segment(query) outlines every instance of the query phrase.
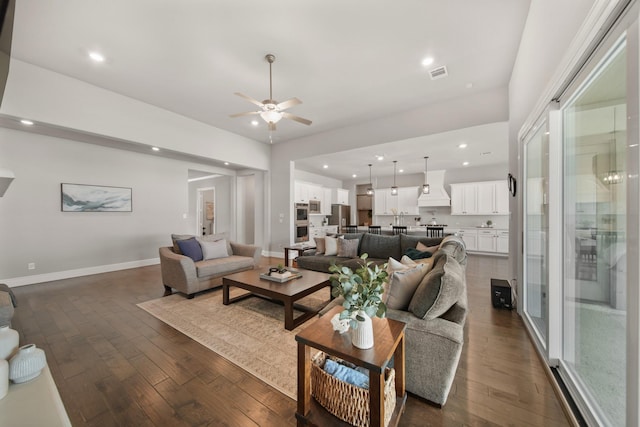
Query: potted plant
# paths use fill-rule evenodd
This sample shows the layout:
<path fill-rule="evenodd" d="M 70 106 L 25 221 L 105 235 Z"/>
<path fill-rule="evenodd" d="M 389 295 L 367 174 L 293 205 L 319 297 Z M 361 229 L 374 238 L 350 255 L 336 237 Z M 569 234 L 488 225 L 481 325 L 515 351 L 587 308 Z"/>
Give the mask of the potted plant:
<path fill-rule="evenodd" d="M 491 220 L 490 220 L 486 221 L 487 228 L 488 227 L 492 227 L 493 223 Z"/>
<path fill-rule="evenodd" d="M 340 320 L 349 320 L 349 324 L 352 330 L 352 342 L 354 346 L 365 349 L 373 347 L 373 334 L 371 317 L 375 316 L 380 317 L 385 317 L 387 307 L 382 300 L 382 295 L 384 291 L 384 285 L 388 276 L 385 264 L 381 266 L 375 265 L 371 261 L 367 261 L 368 254 L 361 254 L 362 263 L 360 267 L 354 271 L 345 266 L 332 265 L 328 270 L 333 274 L 329 277 L 332 285 L 332 297 L 342 296 L 344 300 L 343 305 L 344 309 L 339 316 Z"/>

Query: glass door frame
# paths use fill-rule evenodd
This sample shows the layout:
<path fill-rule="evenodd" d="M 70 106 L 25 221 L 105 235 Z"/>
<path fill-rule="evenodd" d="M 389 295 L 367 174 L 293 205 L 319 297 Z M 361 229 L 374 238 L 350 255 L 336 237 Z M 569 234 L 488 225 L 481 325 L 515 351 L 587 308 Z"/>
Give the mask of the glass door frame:
<path fill-rule="evenodd" d="M 602 65 L 607 58 L 624 38 L 626 42 L 627 68 L 627 150 L 626 154 L 627 168 L 627 213 L 627 243 L 626 247 L 627 259 L 634 260 L 640 259 L 640 254 L 638 250 L 640 226 L 638 211 L 640 209 L 639 174 L 640 153 L 638 149 L 639 134 L 640 68 L 640 33 L 638 23 L 638 6 L 634 4 L 591 56 L 583 68 L 568 87 L 558 105 L 558 110 L 550 113 L 550 117 L 557 116 L 553 121 L 559 121 L 558 130 L 551 133 L 550 145 L 556 148 L 549 155 L 559 161 L 559 165 L 554 165 L 553 169 L 560 172 L 557 190 L 561 190 L 564 185 L 562 114 L 564 107 L 569 104 L 592 76 L 593 71 Z M 626 342 L 626 425 L 640 425 L 640 409 L 638 405 L 640 382 L 640 293 L 638 286 L 640 275 L 640 263 L 628 262 L 626 282 L 627 297 Z M 598 418 L 593 408 L 580 397 L 580 393 L 572 384 L 573 380 L 568 370 L 563 368 L 560 361 L 558 370 L 578 407 L 589 425 L 599 425 L 603 421 Z M 563 208 L 561 205 L 557 217 L 553 220 L 559 227 L 556 244 L 559 253 L 552 258 L 562 262 L 564 250 L 563 231 Z M 564 329 L 563 292 L 559 297 L 557 311 L 559 315 L 557 329 Z M 564 265 L 560 265 L 553 278 L 563 284 L 564 276 Z M 562 359 L 562 335 L 561 338 L 558 359 Z M 565 200 L 561 194 L 558 200 Z M 550 353 L 549 360 L 554 360 Z"/>

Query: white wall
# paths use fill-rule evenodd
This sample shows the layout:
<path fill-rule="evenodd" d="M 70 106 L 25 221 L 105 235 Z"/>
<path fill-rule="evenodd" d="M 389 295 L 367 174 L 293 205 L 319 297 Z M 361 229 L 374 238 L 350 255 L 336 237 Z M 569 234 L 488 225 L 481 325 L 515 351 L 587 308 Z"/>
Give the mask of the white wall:
<path fill-rule="evenodd" d="M 532 0 L 521 42 L 509 86 L 509 170 L 517 177 L 519 168 L 518 133 L 547 88 L 554 83 L 552 79 L 566 56 L 571 54 L 568 49 L 591 8 L 596 0 Z M 510 230 L 521 230 L 522 226 L 519 209 L 523 185 L 520 178 L 518 182 L 519 191 L 518 198 L 510 198 Z M 521 256 L 510 256 L 512 276 L 515 279 L 521 263 Z M 518 248 L 518 233 L 510 233 L 510 252 L 516 254 L 514 248 Z M 551 102 L 550 98 L 541 102 Z"/>
<path fill-rule="evenodd" d="M 209 166 L 174 160 L 4 128 L 0 128 L 0 157 L 3 165 L 14 171 L 16 178 L 0 201 L 0 231 L 3 247 L 0 263 L 0 280 L 11 286 L 32 283 L 157 262 L 159 246 L 170 245 L 170 233 L 187 233 L 193 231 L 195 220 L 190 212 L 187 179 L 189 168 L 221 173 L 234 173 Z M 61 212 L 60 186 L 62 182 L 127 187 L 132 187 L 133 212 L 119 213 L 114 212 L 74 213 Z M 36 264 L 36 270 L 28 270 L 26 265 L 32 261 Z"/>

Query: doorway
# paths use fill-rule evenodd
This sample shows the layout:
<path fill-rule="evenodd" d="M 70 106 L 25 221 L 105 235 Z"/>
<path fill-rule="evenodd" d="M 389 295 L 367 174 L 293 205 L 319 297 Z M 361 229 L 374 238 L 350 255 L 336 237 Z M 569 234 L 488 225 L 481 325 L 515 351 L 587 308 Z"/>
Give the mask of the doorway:
<path fill-rule="evenodd" d="M 216 214 L 215 191 L 215 187 L 210 187 L 206 188 L 197 188 L 197 206 L 196 217 L 197 221 L 196 226 L 197 234 L 202 235 L 206 235 L 215 234 L 216 230 Z"/>

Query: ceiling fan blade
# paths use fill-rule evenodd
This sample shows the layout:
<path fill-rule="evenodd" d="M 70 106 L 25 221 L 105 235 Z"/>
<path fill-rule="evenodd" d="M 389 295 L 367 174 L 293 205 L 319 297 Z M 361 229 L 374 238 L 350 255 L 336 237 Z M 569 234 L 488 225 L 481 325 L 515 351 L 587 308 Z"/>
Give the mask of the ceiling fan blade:
<path fill-rule="evenodd" d="M 277 107 L 279 110 L 283 110 L 302 103 L 299 99 L 294 97 L 294 98 L 289 99 L 278 104 L 277 103 Z"/>
<path fill-rule="evenodd" d="M 230 117 L 236 117 L 252 115 L 256 115 L 261 113 L 261 111 L 251 111 L 253 112 L 248 112 L 238 113 L 230 115 Z"/>
<path fill-rule="evenodd" d="M 271 131 L 276 131 L 276 124 L 273 122 L 268 122 L 268 130 Z"/>
<path fill-rule="evenodd" d="M 255 100 L 255 99 L 241 93 L 238 92 L 234 93 L 234 94 L 245 99 L 246 100 L 262 108 L 264 107 L 264 104 L 262 102 Z"/>
<path fill-rule="evenodd" d="M 313 121 L 297 116 L 287 112 L 281 112 L 281 113 L 283 117 L 288 119 L 293 120 L 306 125 L 310 125 Z"/>

